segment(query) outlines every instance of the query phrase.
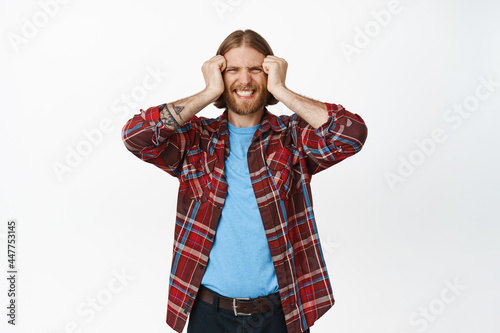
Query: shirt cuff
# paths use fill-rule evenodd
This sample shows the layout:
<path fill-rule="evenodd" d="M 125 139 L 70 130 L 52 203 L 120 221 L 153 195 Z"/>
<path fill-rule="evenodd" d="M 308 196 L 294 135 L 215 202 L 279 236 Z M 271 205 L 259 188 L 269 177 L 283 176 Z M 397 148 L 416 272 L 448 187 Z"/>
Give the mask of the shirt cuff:
<path fill-rule="evenodd" d="M 328 120 L 322 125 L 316 129 L 316 133 L 320 136 L 324 136 L 328 134 L 329 133 L 334 132 L 336 127 L 339 124 L 336 124 L 336 120 L 337 120 L 335 116 L 338 111 L 343 110 L 345 110 L 343 106 L 339 104 L 325 103 L 327 107 L 328 113 Z"/>

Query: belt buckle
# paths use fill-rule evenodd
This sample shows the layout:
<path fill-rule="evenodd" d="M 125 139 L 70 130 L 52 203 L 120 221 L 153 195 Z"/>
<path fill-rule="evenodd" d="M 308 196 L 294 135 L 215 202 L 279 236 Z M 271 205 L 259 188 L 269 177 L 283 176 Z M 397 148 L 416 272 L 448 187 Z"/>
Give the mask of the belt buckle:
<path fill-rule="evenodd" d="M 240 314 L 237 310 L 237 301 L 247 301 L 252 299 L 250 298 L 233 298 L 233 311 L 235 316 L 251 316 L 251 314 L 241 313 Z"/>

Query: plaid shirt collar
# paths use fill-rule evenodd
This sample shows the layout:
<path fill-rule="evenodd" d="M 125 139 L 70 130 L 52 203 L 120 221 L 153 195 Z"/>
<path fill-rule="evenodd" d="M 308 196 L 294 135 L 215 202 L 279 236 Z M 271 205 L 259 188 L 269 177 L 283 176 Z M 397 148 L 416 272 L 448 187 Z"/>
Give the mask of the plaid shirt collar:
<path fill-rule="evenodd" d="M 266 132 L 270 128 L 274 131 L 278 133 L 284 131 L 286 128 L 286 126 L 280 118 L 270 112 L 264 106 L 264 111 L 263 116 L 261 121 L 259 129 L 262 133 Z M 217 132 L 219 137 L 223 137 L 224 135 L 228 135 L 228 110 L 226 109 L 222 114 L 206 127 L 207 130 L 211 132 Z"/>
<path fill-rule="evenodd" d="M 224 154 L 226 158 L 229 154 L 230 149 L 229 144 L 229 139 L 228 118 L 228 109 L 226 108 L 224 112 L 220 116 L 216 118 L 211 122 L 206 125 L 206 129 L 210 132 L 214 133 L 216 132 L 218 137 L 222 139 L 224 143 Z M 270 129 L 277 133 L 284 131 L 286 127 L 281 118 L 276 116 L 270 112 L 264 106 L 264 111 L 260 125 L 260 126 L 255 134 L 257 137 L 266 132 Z"/>

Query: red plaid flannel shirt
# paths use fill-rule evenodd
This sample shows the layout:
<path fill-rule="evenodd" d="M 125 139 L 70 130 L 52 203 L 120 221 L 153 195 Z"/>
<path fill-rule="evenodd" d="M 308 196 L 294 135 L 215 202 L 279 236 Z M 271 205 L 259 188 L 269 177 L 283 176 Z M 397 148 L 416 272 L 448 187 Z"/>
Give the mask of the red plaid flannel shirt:
<path fill-rule="evenodd" d="M 273 263 L 276 271 L 288 333 L 299 333 L 307 329 L 334 304 L 334 300 L 320 244 L 313 210 L 310 183 L 312 175 L 329 167 L 358 152 L 366 139 L 367 129 L 362 119 L 339 105 L 326 103 L 330 119 L 318 129 L 313 128 L 296 114 L 289 116 L 276 116 L 265 110 L 261 125 L 255 134 L 248 151 L 248 162 L 251 180 L 264 225 Z M 163 126 L 158 115 L 164 105 L 160 105 L 141 112 L 128 121 L 122 130 L 122 137 L 127 148 L 140 159 L 155 165 L 178 179 L 180 183 L 175 224 L 173 257 L 172 262 L 166 323 L 179 333 L 183 330 L 199 288 L 208 261 L 227 192 L 227 184 L 224 173 L 224 164 L 229 151 L 229 135 L 227 123 L 227 111 L 214 120 L 195 116 L 177 130 L 171 130 Z"/>

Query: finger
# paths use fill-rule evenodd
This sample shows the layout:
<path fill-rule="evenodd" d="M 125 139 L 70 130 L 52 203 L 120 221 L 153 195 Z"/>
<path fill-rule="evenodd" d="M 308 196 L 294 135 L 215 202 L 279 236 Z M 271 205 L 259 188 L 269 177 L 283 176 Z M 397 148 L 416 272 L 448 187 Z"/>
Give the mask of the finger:
<path fill-rule="evenodd" d="M 262 65 L 262 66 L 265 71 L 269 71 L 270 67 L 271 65 L 272 67 L 273 61 L 270 59 L 269 59 L 266 57 L 263 62 Z"/>
<path fill-rule="evenodd" d="M 224 57 L 222 57 L 221 64 L 220 62 L 219 68 L 222 73 L 226 68 L 226 61 Z"/>
<path fill-rule="evenodd" d="M 266 57 L 264 61 L 275 63 L 281 64 L 285 64 L 286 62 L 287 61 L 283 58 L 281 58 L 274 56 L 269 55 L 269 56 Z"/>
<path fill-rule="evenodd" d="M 213 67 L 222 68 L 225 66 L 225 58 L 220 55 L 216 55 L 206 62 L 212 67 L 213 65 Z"/>
<path fill-rule="evenodd" d="M 265 61 L 264 61 L 262 65 L 262 66 L 264 73 L 269 74 L 270 67 L 268 62 L 267 64 Z"/>
<path fill-rule="evenodd" d="M 269 56 L 264 59 L 264 63 L 272 63 L 276 62 L 274 58 L 269 58 Z"/>
<path fill-rule="evenodd" d="M 210 58 L 210 62 L 218 65 L 219 67 L 222 62 L 225 62 L 225 58 L 223 56 L 219 55 L 216 56 L 214 56 L 211 60 Z"/>

